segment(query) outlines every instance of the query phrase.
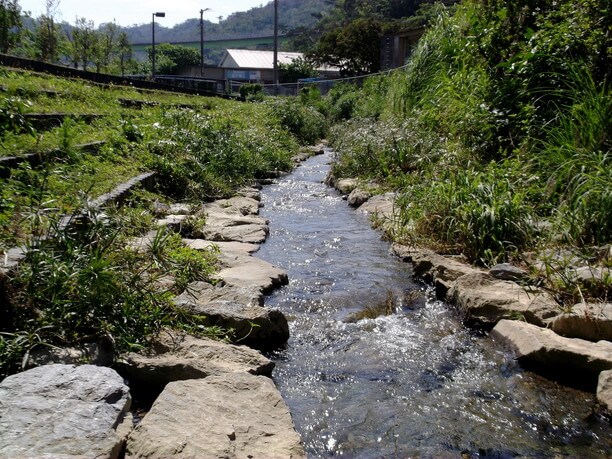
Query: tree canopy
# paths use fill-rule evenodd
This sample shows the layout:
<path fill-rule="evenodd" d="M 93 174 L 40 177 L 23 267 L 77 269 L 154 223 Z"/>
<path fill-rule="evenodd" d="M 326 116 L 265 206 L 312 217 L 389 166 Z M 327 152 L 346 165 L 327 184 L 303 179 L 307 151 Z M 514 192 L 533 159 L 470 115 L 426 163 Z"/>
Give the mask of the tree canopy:
<path fill-rule="evenodd" d="M 0 53 L 7 53 L 13 48 L 19 39 L 21 24 L 21 9 L 17 0 L 0 0 Z"/>

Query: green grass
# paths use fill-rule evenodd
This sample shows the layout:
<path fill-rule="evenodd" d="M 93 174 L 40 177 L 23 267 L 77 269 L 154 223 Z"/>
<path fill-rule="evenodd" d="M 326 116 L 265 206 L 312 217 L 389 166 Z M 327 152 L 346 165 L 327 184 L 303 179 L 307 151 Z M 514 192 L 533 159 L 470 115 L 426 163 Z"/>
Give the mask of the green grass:
<path fill-rule="evenodd" d="M 6 156 L 37 152 L 48 153 L 41 165 L 34 167 L 24 164 L 11 172 L 11 177 L 0 181 L 0 252 L 18 245 L 26 248 L 26 259 L 2 281 L 9 283 L 7 303 L 0 306 L 0 376 L 22 369 L 31 351 L 44 346 L 72 346 L 88 342 L 113 341 L 116 352 L 142 349 L 161 328 L 170 326 L 198 334 L 229 338 L 232 331 L 201 327 L 202 319 L 175 307 L 171 299 L 194 281 L 211 281 L 217 266 L 215 250 L 197 251 L 184 246 L 179 235 L 160 230 L 151 243 L 137 250 L 130 247 L 129 240 L 152 229 L 158 202 L 185 201 L 195 203 L 234 194 L 236 189 L 273 170 L 289 170 L 300 141 L 314 142 L 324 131 L 325 119 L 312 109 L 299 107 L 298 123 L 291 124 L 280 113 L 291 114 L 284 104 L 249 103 L 157 92 L 139 92 L 129 88 L 91 85 L 85 82 L 5 69 L 0 72 L 0 84 L 5 90 L 0 96 L 0 154 Z M 145 171 L 156 172 L 156 188 L 152 191 L 136 190 L 121 207 L 89 208 L 86 203 Z M 105 116 L 90 123 L 66 121 L 59 127 L 45 132 L 32 129 L 23 113 L 97 113 Z M 87 213 L 88 220 L 77 229 L 58 227 L 63 216 Z M 123 108 L 118 100 L 122 98 L 156 103 L 141 109 Z M 92 153 L 76 149 L 76 144 L 104 140 L 104 146 Z M 57 92 L 56 98 L 40 90 Z"/>
<path fill-rule="evenodd" d="M 397 226 L 392 233 L 402 242 L 428 245 L 448 253 L 462 254 L 474 263 L 488 265 L 502 261 L 523 259 L 522 253 L 563 245 L 578 248 L 607 245 L 612 241 L 612 155 L 610 138 L 612 114 L 609 67 L 611 49 L 605 46 L 606 24 L 601 12 L 591 0 L 562 1 L 535 7 L 531 1 L 462 2 L 452 15 L 442 6 L 404 69 L 367 80 L 362 88 L 343 86 L 332 91 L 327 99 L 329 117 L 338 122 L 329 135 L 337 155 L 331 171 L 335 177 L 358 177 L 398 191 L 396 207 Z"/>

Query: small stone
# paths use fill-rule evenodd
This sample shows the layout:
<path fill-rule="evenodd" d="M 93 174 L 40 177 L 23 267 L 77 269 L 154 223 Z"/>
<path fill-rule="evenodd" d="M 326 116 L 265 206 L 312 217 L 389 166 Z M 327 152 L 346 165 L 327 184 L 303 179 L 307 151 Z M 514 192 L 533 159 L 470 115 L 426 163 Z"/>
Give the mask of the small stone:
<path fill-rule="evenodd" d="M 370 197 L 370 194 L 364 190 L 357 188 L 350 193 L 347 199 L 349 206 L 356 208 L 367 202 Z"/>
<path fill-rule="evenodd" d="M 524 270 L 508 263 L 503 263 L 496 265 L 489 270 L 489 274 L 495 278 L 500 280 L 519 281 L 523 280 L 528 277 L 528 273 Z"/>

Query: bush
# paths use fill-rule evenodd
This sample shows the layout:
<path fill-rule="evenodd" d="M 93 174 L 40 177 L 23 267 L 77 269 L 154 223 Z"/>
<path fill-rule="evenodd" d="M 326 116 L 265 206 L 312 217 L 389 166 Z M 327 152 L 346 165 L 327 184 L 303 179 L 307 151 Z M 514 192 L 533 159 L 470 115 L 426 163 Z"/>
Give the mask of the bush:
<path fill-rule="evenodd" d="M 241 97 L 248 101 L 261 101 L 264 99 L 263 86 L 260 84 L 247 83 L 240 86 L 240 90 L 239 90 Z"/>
<path fill-rule="evenodd" d="M 216 267 L 216 250 L 198 251 L 183 246 L 180 236 L 160 230 L 148 246 L 135 249 L 127 248 L 125 237 L 116 221 L 90 211 L 87 219 L 63 229 L 54 224 L 53 237 L 35 237 L 28 245 L 25 259 L 20 263 L 12 283 L 13 294 L 9 305 L 2 305 L 10 311 L 8 322 L 3 324 L 4 333 L 0 336 L 0 374 L 6 374 L 17 370 L 26 363 L 29 351 L 38 346 L 72 346 L 85 342 L 112 341 L 118 352 L 143 348 L 150 337 L 165 327 L 196 329 L 198 320 L 176 307 L 171 301 L 171 293 L 179 293 L 192 281 L 210 281 Z M 159 282 L 161 277 L 174 279 L 171 285 Z"/>
<path fill-rule="evenodd" d="M 294 135 L 301 144 L 312 145 L 325 136 L 327 129 L 327 123 L 324 116 L 318 111 L 312 107 L 301 105 L 298 99 L 278 99 L 271 102 L 272 111 L 282 126 Z"/>
<path fill-rule="evenodd" d="M 290 159 L 295 146 L 289 136 L 273 125 L 267 127 L 252 123 L 246 126 L 246 118 L 238 120 L 229 118 L 205 116 L 188 111 L 167 111 L 164 116 L 151 143 L 152 160 L 151 165 L 160 175 L 160 186 L 163 192 L 177 199 L 202 200 L 231 194 L 236 187 L 248 182 L 270 170 L 289 170 L 291 163 Z"/>

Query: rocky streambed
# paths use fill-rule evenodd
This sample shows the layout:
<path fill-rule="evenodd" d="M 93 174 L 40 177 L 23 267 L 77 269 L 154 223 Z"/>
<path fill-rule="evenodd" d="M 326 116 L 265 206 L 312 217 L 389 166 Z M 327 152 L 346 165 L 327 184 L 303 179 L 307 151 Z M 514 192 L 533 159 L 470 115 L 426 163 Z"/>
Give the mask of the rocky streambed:
<path fill-rule="evenodd" d="M 284 345 L 289 335 L 287 320 L 281 312 L 264 307 L 264 295 L 289 281 L 284 271 L 253 255 L 269 233 L 268 222 L 259 216 L 261 187 L 241 189 L 235 197 L 204 204 L 198 208 L 180 204 L 169 207 L 157 224 L 181 232 L 181 227 L 189 217 L 198 216 L 205 224 L 190 231 L 192 238 L 183 240 L 190 247 L 204 250 L 213 245 L 218 248 L 220 267 L 217 284 L 194 282 L 174 301 L 178 306 L 202 318 L 202 325 L 232 329 L 238 345 L 183 334 L 170 330 L 162 332 L 149 352 L 124 354 L 116 361 L 103 344 L 92 344 L 76 349 L 46 349 L 34 352 L 30 359 L 34 368 L 6 378 L 0 383 L 0 458 L 49 457 L 57 458 L 80 457 L 118 458 L 123 457 L 304 457 L 304 451 L 287 407 L 270 377 L 275 364 L 260 352 Z M 131 242 L 135 248 L 152 244 L 155 231 Z M 138 402 L 137 419 L 133 415 L 133 400 Z"/>
<path fill-rule="evenodd" d="M 528 292 L 508 278 L 510 269 L 485 272 L 427 251 L 394 245 L 393 252 L 368 225 L 368 215 L 375 214 L 380 225 L 393 218 L 392 196 L 371 197 L 352 181 L 337 184 L 341 195 L 323 184 L 329 161 L 329 151 L 263 191 L 248 187 L 233 198 L 203 205 L 198 209 L 176 204 L 158 224 L 180 230 L 190 214 L 206 215 L 206 225 L 196 229 L 186 243 L 195 248 L 220 247 L 220 284 L 193 283 L 176 301 L 179 306 L 206 317 L 206 324 L 235 329 L 240 346 L 164 331 L 149 354 L 127 354 L 114 363 L 101 345 L 69 350 L 51 350 L 32 357 L 38 367 L 0 381 L 0 457 L 300 457 L 307 456 L 386 457 L 605 457 L 610 448 L 610 426 L 602 405 L 610 404 L 611 356 L 605 309 L 563 315 L 539 292 Z M 529 368 L 544 369 L 548 376 L 569 375 L 598 391 L 600 406 L 589 392 L 568 388 L 524 371 L 514 358 Z M 579 324 L 599 316 L 596 336 L 560 337 L 553 331 L 587 329 Z M 133 397 L 155 402 L 134 421 L 131 405 Z M 462 324 L 490 330 L 495 339 L 471 331 Z M 151 243 L 152 234 L 134 241 L 135 246 Z M 86 360 L 113 367 L 81 365 Z M 356 212 L 347 207 L 342 195 L 356 208 Z"/>
<path fill-rule="evenodd" d="M 592 392 L 574 389 L 525 370 L 523 365 L 550 376 L 573 375 L 572 382 L 585 383 L 594 392 L 601 370 L 611 368 L 610 343 L 599 334 L 593 341 L 559 336 L 546 326 L 559 319 L 570 320 L 544 292 L 525 289 L 507 277 L 513 275 L 511 267 L 500 266 L 489 273 L 425 250 L 395 246 L 381 240 L 381 233 L 368 228 L 371 216 L 380 228 L 393 223 L 393 195 L 371 196 L 352 180 L 338 182 L 339 193 L 324 185 L 333 153 L 313 158 L 293 174 L 264 190 L 262 215 L 270 220 L 271 236 L 257 255 L 287 270 L 290 284 L 273 293 L 266 303 L 281 310 L 288 316 L 291 333 L 287 348 L 274 354 L 276 366 L 273 376 L 290 409 L 309 456 L 390 457 L 606 457 L 611 448 L 609 420 Z M 595 328 L 603 332 L 606 322 L 604 312 Z M 600 400 L 605 404 L 605 384 L 600 386 Z M 590 314 L 592 325 L 597 315 Z"/>

